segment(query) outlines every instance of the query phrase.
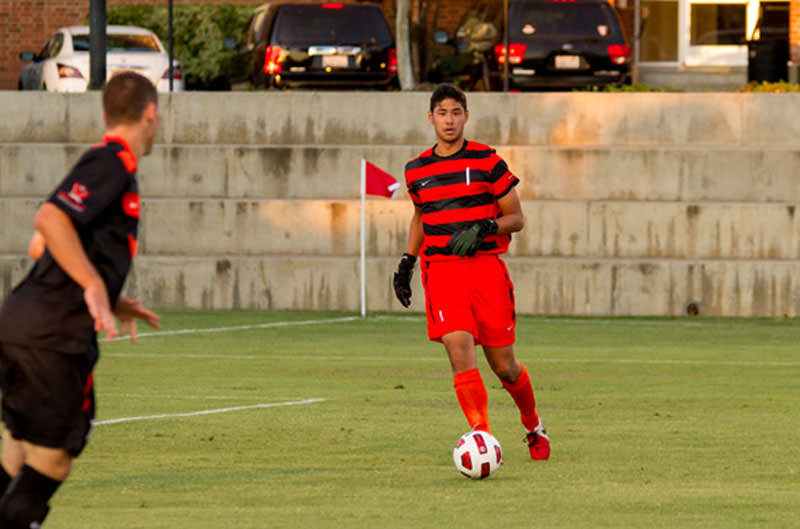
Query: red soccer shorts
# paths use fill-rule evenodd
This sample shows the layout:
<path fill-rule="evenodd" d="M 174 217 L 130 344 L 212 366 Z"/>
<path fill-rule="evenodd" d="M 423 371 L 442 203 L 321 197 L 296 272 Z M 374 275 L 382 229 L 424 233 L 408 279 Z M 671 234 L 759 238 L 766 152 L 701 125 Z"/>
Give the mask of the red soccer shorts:
<path fill-rule="evenodd" d="M 440 342 L 442 336 L 451 332 L 462 330 L 472 334 L 477 344 L 493 347 L 509 346 L 515 342 L 515 315 L 513 286 L 504 261 L 495 255 L 489 255 L 456 260 L 436 261 L 422 261 L 422 279 L 425 291 L 428 335 L 431 340 Z"/>

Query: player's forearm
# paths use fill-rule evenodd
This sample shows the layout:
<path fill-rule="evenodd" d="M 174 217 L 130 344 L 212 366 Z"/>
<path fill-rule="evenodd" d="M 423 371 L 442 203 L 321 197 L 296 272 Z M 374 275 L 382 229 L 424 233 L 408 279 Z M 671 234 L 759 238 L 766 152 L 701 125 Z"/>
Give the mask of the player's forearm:
<path fill-rule="evenodd" d="M 405 252 L 418 257 L 423 241 L 423 230 L 421 216 L 421 212 L 417 211 L 410 222 L 409 229 L 407 246 Z"/>
<path fill-rule="evenodd" d="M 498 227 L 497 234 L 507 234 L 521 231 L 524 227 L 525 223 L 525 219 L 523 213 L 513 213 L 505 215 L 495 220 Z"/>
<path fill-rule="evenodd" d="M 85 289 L 102 281 L 101 277 L 86 255 L 77 232 L 70 218 L 63 212 L 55 206 L 45 202 L 39 210 L 34 221 L 34 225 L 37 231 L 42 234 L 46 246 L 57 263 L 75 282 Z"/>

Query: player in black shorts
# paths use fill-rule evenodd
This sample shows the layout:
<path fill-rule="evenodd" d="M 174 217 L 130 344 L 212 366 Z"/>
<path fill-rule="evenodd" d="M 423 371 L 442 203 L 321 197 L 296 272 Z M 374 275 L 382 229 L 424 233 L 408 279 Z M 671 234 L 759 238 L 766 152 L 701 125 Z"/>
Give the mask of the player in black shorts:
<path fill-rule="evenodd" d="M 94 414 L 93 367 L 98 357 L 97 332 L 105 331 L 111 339 L 117 332 L 115 315 L 134 340 L 136 318 L 158 327 L 159 317 L 136 301 L 119 296 L 136 251 L 139 214 L 139 198 L 136 178 L 137 160 L 150 152 L 160 119 L 156 91 L 149 79 L 134 73 L 122 73 L 110 79 L 102 94 L 106 133 L 102 142 L 88 150 L 40 208 L 34 220 L 35 232 L 28 252 L 37 260 L 27 277 L 9 294 L 0 310 L 0 387 L 2 394 L 3 447 L 0 474 L 0 529 L 28 529 L 40 526 L 49 509 L 48 501 L 70 473 L 72 459 L 78 456 L 87 442 Z"/>

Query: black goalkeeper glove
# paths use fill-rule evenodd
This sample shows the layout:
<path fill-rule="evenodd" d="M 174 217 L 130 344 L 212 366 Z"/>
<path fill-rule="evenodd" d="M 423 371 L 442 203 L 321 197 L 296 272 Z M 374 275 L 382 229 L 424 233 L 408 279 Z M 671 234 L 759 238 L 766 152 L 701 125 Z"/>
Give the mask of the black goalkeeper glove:
<path fill-rule="evenodd" d="M 475 255 L 479 248 L 481 243 L 486 236 L 497 233 L 498 227 L 494 219 L 481 219 L 470 226 L 455 233 L 448 242 L 447 247 L 453 255 L 471 257 Z"/>
<path fill-rule="evenodd" d="M 412 293 L 410 284 L 414 269 L 417 257 L 408 253 L 404 253 L 398 265 L 398 270 L 394 273 L 393 280 L 393 284 L 396 296 L 402 305 L 407 308 L 410 306 Z"/>

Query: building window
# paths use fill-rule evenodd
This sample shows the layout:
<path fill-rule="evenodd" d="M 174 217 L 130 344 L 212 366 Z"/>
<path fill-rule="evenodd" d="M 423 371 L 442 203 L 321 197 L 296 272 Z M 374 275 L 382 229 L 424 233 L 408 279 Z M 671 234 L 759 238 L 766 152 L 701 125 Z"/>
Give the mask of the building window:
<path fill-rule="evenodd" d="M 640 42 L 640 60 L 644 62 L 678 62 L 678 38 L 679 16 L 679 2 L 672 0 L 641 0 L 641 17 L 644 24 Z"/>
<path fill-rule="evenodd" d="M 746 39 L 747 4 L 731 4 L 691 4 L 691 46 L 743 45 Z"/>
<path fill-rule="evenodd" d="M 759 19 L 757 25 L 761 39 L 789 39 L 789 35 L 790 7 L 789 2 L 761 2 L 759 6 Z"/>

